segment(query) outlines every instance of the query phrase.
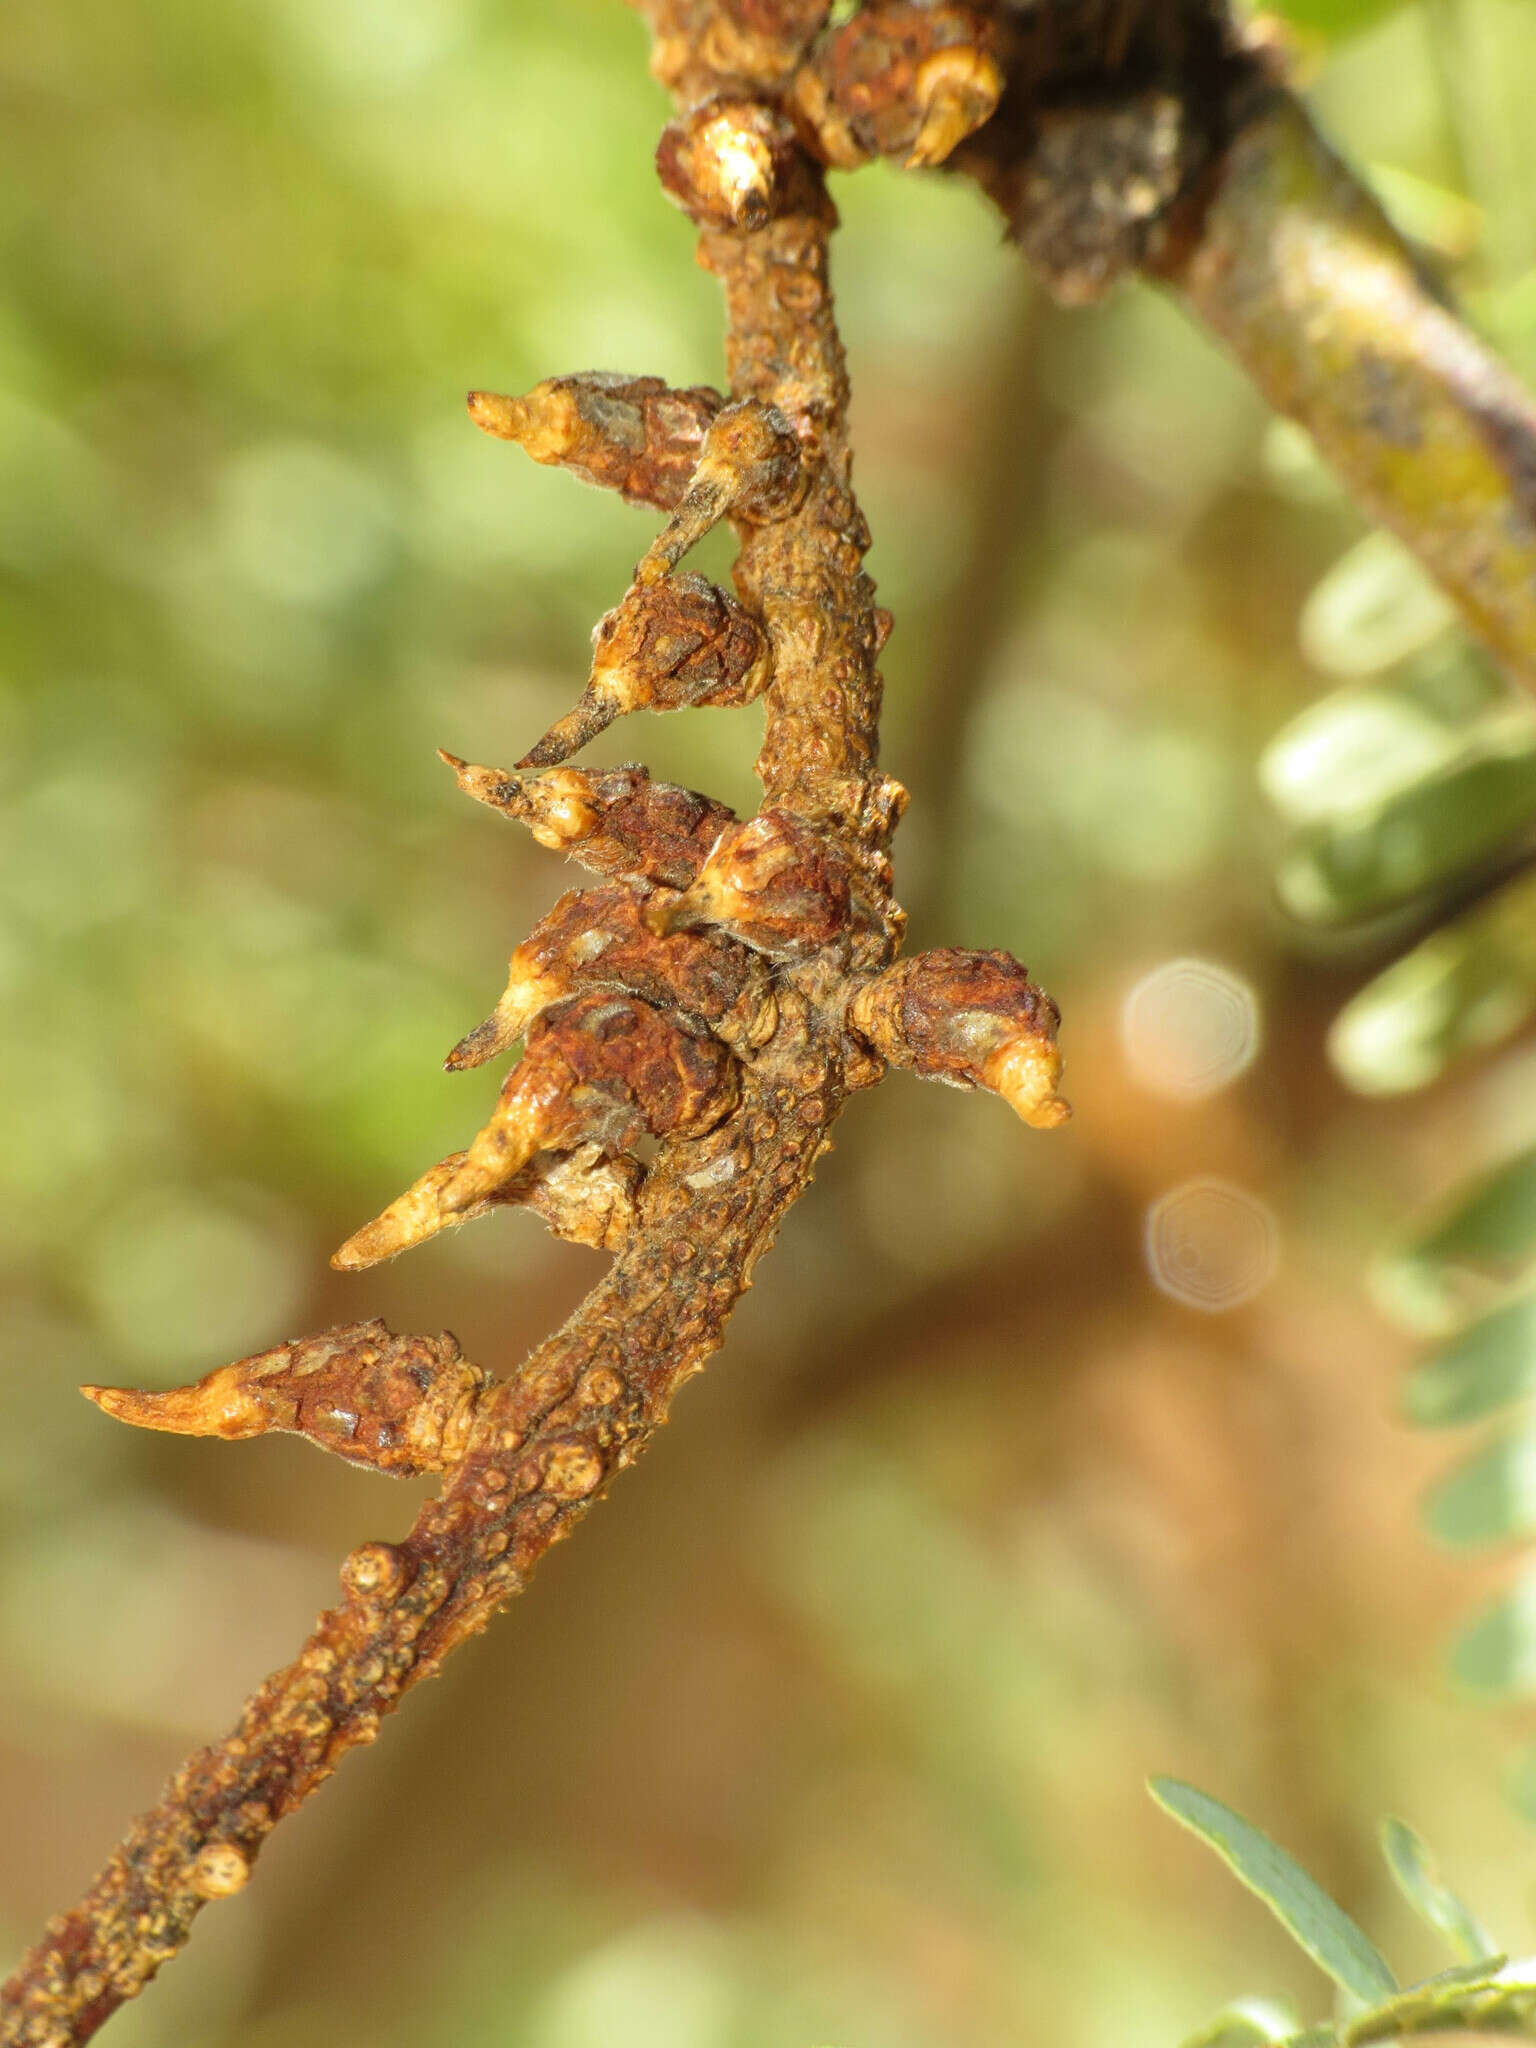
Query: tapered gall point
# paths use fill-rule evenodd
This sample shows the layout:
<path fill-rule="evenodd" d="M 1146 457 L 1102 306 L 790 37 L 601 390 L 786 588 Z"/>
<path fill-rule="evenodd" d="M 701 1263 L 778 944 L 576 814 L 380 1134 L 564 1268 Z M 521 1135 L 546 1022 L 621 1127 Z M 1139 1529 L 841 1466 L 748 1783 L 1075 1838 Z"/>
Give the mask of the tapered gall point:
<path fill-rule="evenodd" d="M 891 1064 L 961 1087 L 983 1087 L 1002 1096 L 1025 1122 L 1039 1128 L 1052 1128 L 1070 1117 L 1070 1107 L 1055 1091 L 1063 1065 L 1055 1037 L 1060 1017 L 1053 1000 L 1030 980 L 1024 967 L 1005 952 L 943 948 L 904 959 L 863 986 L 850 1004 L 849 1022 L 854 1031 Z"/>
<path fill-rule="evenodd" d="M 754 817 L 724 831 L 693 883 L 679 895 L 656 894 L 647 901 L 645 915 L 653 930 L 664 932 L 705 925 L 719 927 L 743 944 L 770 957 L 788 959 L 816 952 L 843 934 L 851 918 L 851 873 L 846 859 L 813 828 L 782 809 L 767 806 Z"/>
<path fill-rule="evenodd" d="M 190 1386 L 160 1392 L 92 1387 L 81 1390 L 107 1413 L 135 1425 L 176 1433 L 239 1439 L 276 1431 L 296 1433 L 354 1463 L 403 1477 L 445 1469 L 457 1461 L 490 1376 L 463 1359 L 454 1338 L 397 1337 L 377 1319 L 284 1345 L 215 1370 Z"/>
<path fill-rule="evenodd" d="M 549 766 L 562 761 L 623 714 L 640 709 L 669 711 L 698 706 L 740 706 L 758 697 L 771 675 L 770 645 L 760 625 L 736 599 L 694 574 L 675 574 L 656 583 L 636 585 L 593 629 L 594 657 L 583 699 L 518 764 L 520 768 Z"/>
<path fill-rule="evenodd" d="M 542 774 L 519 774 L 468 764 L 452 754 L 441 752 L 465 793 L 527 826 L 540 845 L 564 851 L 597 873 L 683 888 L 696 874 L 721 832 L 736 821 L 729 807 L 679 786 L 653 780 L 646 769 L 634 763 L 604 771 L 562 766 Z"/>
<path fill-rule="evenodd" d="M 608 987 L 636 995 L 663 1011 L 713 1028 L 729 1017 L 744 1029 L 769 1000 L 766 970 L 748 951 L 719 936 L 679 931 L 659 935 L 644 920 L 645 899 L 623 883 L 605 888 L 567 891 L 511 956 L 507 987 L 493 1014 L 458 1043 L 444 1063 L 450 1072 L 477 1066 L 511 1048 L 548 1006 L 580 991 Z"/>
<path fill-rule="evenodd" d="M 806 485 L 798 439 L 783 411 L 754 398 L 726 406 L 713 419 L 704 439 L 697 466 L 670 521 L 635 569 L 637 584 L 652 584 L 671 572 L 687 552 L 725 516 L 757 524 L 785 516 L 800 502 Z"/>
<path fill-rule="evenodd" d="M 474 390 L 467 395 L 471 420 L 489 435 L 519 443 L 535 462 L 566 468 L 594 486 L 618 491 L 628 502 L 668 511 L 678 506 L 692 477 L 709 425 L 725 401 L 709 387 L 670 388 L 661 379 L 595 371 L 545 380 L 521 398 Z"/>
<path fill-rule="evenodd" d="M 794 78 L 793 105 L 826 162 L 850 169 L 876 156 L 894 157 L 915 168 L 937 166 L 991 117 L 1001 96 L 1004 78 L 992 50 L 993 27 L 985 10 L 961 5 L 910 4 L 908 0 L 866 6 L 827 38 Z"/>
<path fill-rule="evenodd" d="M 331 1263 L 340 1270 L 363 1270 L 471 1217 L 507 1191 L 536 1155 L 594 1144 L 606 1155 L 631 1150 L 643 1135 L 699 1135 L 728 1114 L 738 1096 L 736 1064 L 722 1043 L 687 1032 L 638 998 L 595 991 L 548 1009 L 528 1030 L 524 1056 L 508 1077 L 491 1118 L 466 1149 L 439 1163 L 334 1254 Z"/>
<path fill-rule="evenodd" d="M 766 225 L 778 210 L 800 149 L 793 129 L 780 113 L 760 102 L 720 96 L 696 108 L 664 129 L 655 157 L 662 189 L 700 226 L 754 231 Z"/>

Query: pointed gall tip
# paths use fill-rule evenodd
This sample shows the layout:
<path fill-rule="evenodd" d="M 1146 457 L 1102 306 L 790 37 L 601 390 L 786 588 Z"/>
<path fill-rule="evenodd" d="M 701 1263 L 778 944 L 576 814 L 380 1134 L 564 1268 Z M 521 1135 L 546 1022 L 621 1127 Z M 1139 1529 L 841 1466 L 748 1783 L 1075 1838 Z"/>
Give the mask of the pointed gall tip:
<path fill-rule="evenodd" d="M 498 1014 L 494 1013 L 463 1037 L 444 1059 L 444 1070 L 450 1072 L 461 1072 L 480 1066 L 508 1047 L 512 1041 L 505 1037 Z"/>
<path fill-rule="evenodd" d="M 454 772 L 456 776 L 461 778 L 469 764 L 463 759 L 442 748 L 437 749 L 438 758 Z"/>
<path fill-rule="evenodd" d="M 471 419 L 481 430 L 496 437 L 514 441 L 521 441 L 527 432 L 529 409 L 525 400 L 481 390 L 471 390 L 467 395 L 467 407 Z"/>
<path fill-rule="evenodd" d="M 518 769 L 545 768 L 559 765 L 604 731 L 623 712 L 624 705 L 609 699 L 589 685 L 575 707 L 553 725 L 532 750 L 516 764 Z"/>
<path fill-rule="evenodd" d="M 341 1272 L 356 1272 L 364 1270 L 379 1262 L 388 1253 L 371 1251 L 368 1242 L 374 1226 L 370 1225 L 357 1232 L 332 1254 L 329 1263 L 332 1269 Z"/>
<path fill-rule="evenodd" d="M 1057 1128 L 1071 1117 L 1070 1104 L 1055 1091 L 1063 1067 L 1060 1052 L 1052 1040 L 1028 1034 L 1004 1044 L 982 1067 L 983 1084 L 997 1092 L 1023 1121 L 1035 1129 Z"/>
<path fill-rule="evenodd" d="M 182 1434 L 239 1438 L 261 1433 L 271 1424 L 261 1401 L 242 1381 L 251 1361 L 244 1361 L 218 1369 L 190 1386 L 155 1391 L 87 1385 L 80 1390 L 105 1413 L 131 1425 Z"/>

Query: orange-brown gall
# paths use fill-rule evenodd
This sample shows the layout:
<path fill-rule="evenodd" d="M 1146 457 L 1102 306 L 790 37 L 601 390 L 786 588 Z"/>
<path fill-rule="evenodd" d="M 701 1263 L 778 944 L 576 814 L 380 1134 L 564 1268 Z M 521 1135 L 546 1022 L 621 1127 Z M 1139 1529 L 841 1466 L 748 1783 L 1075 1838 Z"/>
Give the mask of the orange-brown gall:
<path fill-rule="evenodd" d="M 768 644 L 762 628 L 735 599 L 695 574 L 676 574 L 654 583 L 635 585 L 620 604 L 603 617 L 594 631 L 594 658 L 584 697 L 518 764 L 520 769 L 555 765 L 595 737 L 619 716 L 638 709 L 669 711 L 695 706 L 740 706 L 758 697 L 772 672 Z"/>
<path fill-rule="evenodd" d="M 717 96 L 666 126 L 655 156 L 662 189 L 698 224 L 751 231 L 767 225 L 794 173 L 799 147 L 793 128 L 777 111 L 759 101 Z"/>
<path fill-rule="evenodd" d="M 834 942 L 848 929 L 851 917 L 851 871 L 845 857 L 819 832 L 783 809 L 766 807 L 755 816 L 724 831 L 696 879 L 679 897 L 654 896 L 645 912 L 655 930 L 676 930 L 701 925 L 717 926 L 747 946 L 770 957 L 788 959 L 808 955 Z"/>
<path fill-rule="evenodd" d="M 737 1028 L 749 1034 L 757 1013 L 769 999 L 766 973 L 750 953 L 720 936 L 683 932 L 659 934 L 644 921 L 645 898 L 621 882 L 604 888 L 567 891 L 512 956 L 507 987 L 493 1014 L 455 1046 L 445 1064 L 453 1071 L 475 1066 L 511 1048 L 549 1004 L 584 990 L 608 986 L 638 995 L 659 1009 L 713 1028 L 737 1012 Z"/>
<path fill-rule="evenodd" d="M 244 1438 L 272 1431 L 294 1432 L 350 1461 L 401 1476 L 447 1468 L 458 1458 L 489 1376 L 463 1359 L 454 1338 L 397 1337 L 378 1320 L 340 1327 L 317 1337 L 289 1343 L 218 1369 L 191 1386 L 157 1393 L 95 1387 L 82 1390 L 108 1413 L 137 1425 L 177 1433 Z"/>
<path fill-rule="evenodd" d="M 679 504 L 693 475 L 710 424 L 723 403 L 719 394 L 703 386 L 674 391 L 659 379 L 596 371 L 546 380 L 521 398 L 471 391 L 467 403 L 472 421 L 490 435 L 519 443 L 535 462 L 566 468 L 590 484 L 617 491 L 629 502 L 668 511 Z"/>
<path fill-rule="evenodd" d="M 630 1150 L 642 1135 L 699 1134 L 728 1113 L 737 1096 L 736 1064 L 722 1043 L 687 1032 L 636 997 L 595 991 L 568 1000 L 544 1012 L 528 1031 L 524 1056 L 508 1077 L 491 1118 L 466 1149 L 439 1163 L 332 1256 L 334 1267 L 358 1271 L 424 1241 L 503 1197 L 536 1155 L 594 1145 L 608 1155 Z"/>
<path fill-rule="evenodd" d="M 632 763 L 609 771 L 562 767 L 543 773 L 516 774 L 471 765 L 446 752 L 440 757 L 454 770 L 461 788 L 479 801 L 527 825 L 540 844 L 563 851 L 599 874 L 683 888 L 698 872 L 712 846 L 736 815 L 727 806 L 676 785 L 654 781 L 646 769 Z"/>
<path fill-rule="evenodd" d="M 911 167 L 937 166 L 991 117 L 1001 95 L 1004 77 L 993 53 L 993 26 L 983 8 L 954 5 L 909 4 L 909 0 L 866 6 L 826 39 L 793 81 L 793 103 L 819 154 L 831 164 L 849 169 L 875 156 L 897 157 Z"/>
<path fill-rule="evenodd" d="M 651 72 L 687 106 L 718 85 L 719 78 L 748 79 L 770 87 L 789 75 L 828 16 L 831 0 L 719 0 L 705 8 L 695 0 L 642 0 L 654 34 Z"/>
<path fill-rule="evenodd" d="M 898 963 L 863 986 L 850 1005 L 849 1023 L 887 1062 L 960 1087 L 984 1087 L 1003 1096 L 1024 1121 L 1042 1129 L 1058 1125 L 1070 1115 L 1070 1106 L 1055 1093 L 1062 1065 L 1055 1038 L 1060 1016 L 1052 999 L 1030 980 L 1025 969 L 1007 953 L 944 948 L 920 954 Z"/>

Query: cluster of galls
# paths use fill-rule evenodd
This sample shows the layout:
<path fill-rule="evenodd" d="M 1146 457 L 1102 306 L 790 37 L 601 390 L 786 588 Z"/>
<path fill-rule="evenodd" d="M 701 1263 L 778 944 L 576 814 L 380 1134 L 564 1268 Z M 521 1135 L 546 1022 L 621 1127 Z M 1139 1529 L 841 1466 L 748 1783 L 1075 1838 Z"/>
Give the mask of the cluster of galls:
<path fill-rule="evenodd" d="M 692 108 L 664 134 L 656 159 L 664 188 L 701 225 L 752 230 L 765 225 L 792 191 L 799 149 L 832 168 L 852 168 L 882 156 L 915 168 L 939 165 L 992 116 L 1003 90 L 995 17 L 988 8 L 939 0 L 877 0 L 831 28 L 827 0 L 742 0 L 712 8 L 701 25 L 693 0 L 649 0 L 656 33 L 652 70 Z M 752 79 L 752 91 L 720 91 L 721 80 Z M 763 94 L 771 79 L 771 105 Z"/>
<path fill-rule="evenodd" d="M 725 1119 L 738 1100 L 741 1070 L 776 1029 L 776 973 L 815 954 L 835 959 L 871 915 L 847 855 L 805 821 L 771 804 L 746 821 L 698 794 L 653 781 L 641 767 L 589 771 L 566 764 L 568 755 L 626 711 L 751 702 L 772 679 L 768 635 L 735 598 L 675 565 L 714 521 L 771 519 L 798 503 L 804 486 L 796 437 L 774 408 L 598 374 L 552 380 L 520 400 L 472 396 L 475 420 L 536 455 L 672 513 L 621 604 L 598 624 L 591 673 L 580 701 L 510 773 L 478 768 L 446 755 L 463 788 L 606 878 L 603 886 L 566 892 L 512 956 L 508 984 L 494 1011 L 447 1056 L 450 1071 L 472 1067 L 524 1044 L 489 1121 L 465 1149 L 435 1166 L 334 1255 L 338 1268 L 363 1269 L 499 1203 L 533 1206 L 559 1234 L 613 1249 L 633 1221 L 641 1139 L 700 1136 Z M 861 1053 L 965 1086 L 992 1087 L 1036 1125 L 1061 1120 L 1054 1007 L 1007 955 L 927 954 L 849 988 L 848 1028 Z"/>

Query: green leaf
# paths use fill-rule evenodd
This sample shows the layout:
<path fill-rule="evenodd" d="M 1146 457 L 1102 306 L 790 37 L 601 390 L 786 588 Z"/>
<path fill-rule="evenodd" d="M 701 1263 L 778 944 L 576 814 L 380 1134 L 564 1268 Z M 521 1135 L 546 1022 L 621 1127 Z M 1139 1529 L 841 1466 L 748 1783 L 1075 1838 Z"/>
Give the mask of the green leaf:
<path fill-rule="evenodd" d="M 1504 1958 L 1492 1956 L 1474 1965 L 1447 1970 L 1401 1992 L 1391 1999 L 1342 2023 L 1337 2036 L 1346 2047 L 1421 2034 L 1430 2029 L 1446 2030 L 1476 2027 L 1500 2008 L 1507 2015 L 1517 2009 L 1522 1997 L 1521 1988 L 1506 1989 L 1499 1975 Z M 1301 2048 L 1295 2040 L 1285 2048 Z"/>
<path fill-rule="evenodd" d="M 1490 1287 L 1515 1281 L 1536 1258 L 1536 1153 L 1536 1149 L 1510 1160 L 1496 1172 L 1461 1192 L 1452 1208 L 1431 1227 L 1377 1267 L 1372 1290 L 1384 1312 L 1414 1332 L 1435 1334 L 1486 1297 Z"/>
<path fill-rule="evenodd" d="M 1341 1011 L 1329 1033 L 1329 1054 L 1341 1077 L 1362 1094 L 1392 1094 L 1417 1089 L 1435 1080 L 1455 1061 L 1506 1040 L 1536 1013 L 1536 876 L 1525 874 L 1503 886 L 1475 909 L 1441 927 L 1361 990 Z"/>
<path fill-rule="evenodd" d="M 1265 747 L 1258 764 L 1258 779 L 1270 803 L 1288 822 L 1301 825 L 1356 815 L 1449 766 L 1465 752 L 1465 735 L 1439 721 L 1408 693 L 1385 687 L 1338 690 L 1292 719 Z"/>
<path fill-rule="evenodd" d="M 1376 807 L 1304 830 L 1283 855 L 1276 872 L 1276 887 L 1289 912 L 1303 922 L 1330 925 L 1373 918 L 1421 894 L 1462 878 L 1468 869 L 1482 866 L 1536 819 L 1536 749 L 1523 719 L 1520 743 L 1504 750 L 1495 746 L 1391 796 Z"/>
<path fill-rule="evenodd" d="M 1520 1817 L 1527 1822 L 1536 1825 L 1536 1747 L 1527 1747 L 1516 1758 L 1504 1773 L 1503 1788 L 1506 1796 Z"/>
<path fill-rule="evenodd" d="M 1505 1594 L 1485 1610 L 1455 1643 L 1451 1655 L 1451 1669 L 1456 1679 L 1471 1690 L 1493 1697 L 1527 1697 L 1536 1692 L 1536 1562 L 1527 1565 Z"/>
<path fill-rule="evenodd" d="M 1426 1524 L 1440 1541 L 1454 1548 L 1474 1547 L 1536 1532 L 1536 1426 L 1513 1429 L 1488 1444 L 1436 1486 L 1425 1507 Z"/>
<path fill-rule="evenodd" d="M 1270 1908 L 1307 1954 L 1342 1988 L 1369 2005 L 1392 1996 L 1398 1988 L 1390 1968 L 1361 1930 L 1281 1847 L 1218 1800 L 1178 1780 L 1162 1777 L 1149 1780 L 1150 1794 L 1166 1812 L 1205 1841 Z"/>
<path fill-rule="evenodd" d="M 1274 10 L 1300 27 L 1331 37 L 1341 37 L 1360 32 L 1374 24 L 1404 4 L 1404 0 L 1279 0 Z"/>
<path fill-rule="evenodd" d="M 1434 1857 L 1418 1833 L 1398 1818 L 1388 1817 L 1381 1822 L 1378 1838 L 1388 1869 L 1406 1900 L 1427 1924 L 1445 1936 L 1454 1951 L 1468 1965 L 1488 1965 L 1497 1946 L 1464 1902 L 1443 1883 Z"/>
<path fill-rule="evenodd" d="M 1478 1320 L 1412 1371 L 1403 1384 L 1402 1405 L 1405 1418 L 1420 1426 L 1447 1427 L 1476 1420 L 1536 1392 L 1536 1297 L 1524 1296 Z"/>
<path fill-rule="evenodd" d="M 1420 651 L 1456 623 L 1455 607 L 1406 547 L 1394 535 L 1375 529 L 1342 555 L 1310 592 L 1297 627 L 1303 651 L 1315 666 L 1344 677 L 1372 676 Z"/>
<path fill-rule="evenodd" d="M 1299 2029 L 1299 2019 L 1289 2001 L 1245 1998 L 1233 2002 L 1204 2027 L 1184 2040 L 1180 2048 L 1265 2048 L 1265 2044 L 1287 2042 Z"/>

